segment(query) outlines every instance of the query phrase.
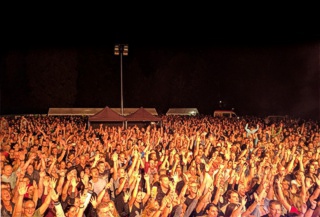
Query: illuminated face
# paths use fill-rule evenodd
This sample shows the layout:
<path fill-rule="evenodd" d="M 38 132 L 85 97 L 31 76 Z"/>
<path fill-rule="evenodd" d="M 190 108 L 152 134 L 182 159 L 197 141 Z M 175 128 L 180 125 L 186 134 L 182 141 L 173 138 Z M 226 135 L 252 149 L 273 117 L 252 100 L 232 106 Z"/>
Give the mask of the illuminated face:
<path fill-rule="evenodd" d="M 209 209 L 209 210 L 206 211 L 208 215 L 208 217 L 217 217 L 218 215 L 218 211 L 217 207 L 213 206 L 212 205 Z"/>
<path fill-rule="evenodd" d="M 309 172 L 312 174 L 316 174 L 316 171 L 314 165 L 310 165 L 309 168 Z"/>
<path fill-rule="evenodd" d="M 271 217 L 280 217 L 281 213 L 282 213 L 281 206 L 282 205 L 276 204 L 271 204 L 270 208 L 269 206 L 269 212 L 270 210 L 269 215 Z"/>
<path fill-rule="evenodd" d="M 66 168 L 66 163 L 63 161 L 61 161 L 60 166 L 60 170 L 62 170 Z"/>
<path fill-rule="evenodd" d="M 72 206 L 66 214 L 66 217 L 76 217 L 78 212 L 77 213 L 77 208 L 73 206 Z"/>
<path fill-rule="evenodd" d="M 196 183 L 192 183 L 191 185 L 190 183 L 189 189 L 191 192 L 196 193 L 197 193 L 198 189 L 198 184 Z"/>
<path fill-rule="evenodd" d="M 7 177 L 11 176 L 12 172 L 13 172 L 13 168 L 9 165 L 6 165 L 4 168 L 4 175 L 8 176 Z"/>
<path fill-rule="evenodd" d="M 145 195 L 145 194 L 146 193 L 139 191 L 137 195 L 136 200 L 137 202 L 141 203 Z"/>
<path fill-rule="evenodd" d="M 190 174 L 194 176 L 196 175 L 196 168 L 195 167 L 191 167 L 190 170 Z"/>
<path fill-rule="evenodd" d="M 288 181 L 284 180 L 282 183 L 282 187 L 286 190 L 288 190 L 290 186 L 290 183 Z"/>
<path fill-rule="evenodd" d="M 35 211 L 35 205 L 33 201 L 29 200 L 26 202 L 25 203 L 23 208 L 24 212 L 24 213 L 26 217 L 32 217 Z"/>
<path fill-rule="evenodd" d="M 27 173 L 30 175 L 33 173 L 34 169 L 32 165 L 29 165 L 27 168 Z"/>
<path fill-rule="evenodd" d="M 32 197 L 34 193 L 34 187 L 32 186 L 30 186 L 27 191 L 27 193 L 28 193 L 30 197 Z"/>
<path fill-rule="evenodd" d="M 124 169 L 122 168 L 121 168 L 118 170 L 119 174 L 120 177 L 125 177 L 126 173 Z"/>
<path fill-rule="evenodd" d="M 1 199 L 5 201 L 10 201 L 11 199 L 11 195 L 8 189 L 3 189 L 5 188 L 1 189 Z"/>
<path fill-rule="evenodd" d="M 233 192 L 230 194 L 230 198 L 229 201 L 230 203 L 234 203 L 238 204 L 239 202 L 239 195 L 237 193 Z"/>
<path fill-rule="evenodd" d="M 104 172 L 106 167 L 105 168 L 105 164 L 104 163 L 100 163 L 98 166 L 98 168 L 100 172 Z"/>
<path fill-rule="evenodd" d="M 109 216 L 110 210 L 109 211 L 109 206 L 106 207 L 102 208 L 100 208 L 100 210 L 98 212 L 98 216 Z"/>
<path fill-rule="evenodd" d="M 108 202 L 109 211 L 112 213 L 116 210 L 115 209 L 114 203 L 110 201 L 111 202 Z"/>
<path fill-rule="evenodd" d="M 96 168 L 92 168 L 94 169 L 91 169 L 91 173 L 92 177 L 97 178 L 95 177 L 99 177 L 99 173 L 97 169 Z"/>
<path fill-rule="evenodd" d="M 169 185 L 170 181 L 168 177 L 163 177 L 160 182 L 161 186 L 165 188 L 169 188 Z"/>

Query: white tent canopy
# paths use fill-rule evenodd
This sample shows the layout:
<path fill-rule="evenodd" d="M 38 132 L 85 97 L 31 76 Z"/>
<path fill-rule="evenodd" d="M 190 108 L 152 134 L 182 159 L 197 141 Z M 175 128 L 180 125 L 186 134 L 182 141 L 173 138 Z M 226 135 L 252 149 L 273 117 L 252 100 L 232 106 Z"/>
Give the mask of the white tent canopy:
<path fill-rule="evenodd" d="M 73 115 L 86 115 L 90 116 L 95 114 L 102 110 L 104 108 L 49 108 L 48 115 L 54 116 Z"/>
<path fill-rule="evenodd" d="M 191 116 L 198 115 L 199 113 L 198 109 L 196 108 L 169 108 L 169 109 L 166 114 L 167 115 L 187 115 Z"/>
<path fill-rule="evenodd" d="M 105 108 L 49 108 L 48 115 L 54 116 L 73 115 L 86 115 L 91 116 L 103 110 Z M 140 108 L 124 108 L 124 116 L 129 115 L 137 111 Z M 147 111 L 153 115 L 155 115 L 157 116 L 158 114 L 155 108 L 143 108 Z M 111 109 L 119 114 L 121 114 L 121 108 L 111 108 Z"/>
<path fill-rule="evenodd" d="M 135 112 L 139 109 L 141 108 L 124 108 L 123 115 L 126 116 L 131 114 Z M 155 108 L 145 108 L 143 109 L 147 111 L 151 114 L 157 116 L 158 114 Z M 111 109 L 119 114 L 121 114 L 121 108 L 111 108 Z"/>

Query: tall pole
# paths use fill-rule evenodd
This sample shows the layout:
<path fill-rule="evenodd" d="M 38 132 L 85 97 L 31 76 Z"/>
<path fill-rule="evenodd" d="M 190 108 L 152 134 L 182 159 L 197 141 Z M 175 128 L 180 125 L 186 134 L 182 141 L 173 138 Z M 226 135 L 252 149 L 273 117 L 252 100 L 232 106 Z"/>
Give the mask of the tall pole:
<path fill-rule="evenodd" d="M 124 113 L 123 108 L 123 76 L 122 61 L 123 52 L 121 49 L 120 54 L 120 66 L 121 82 L 121 115 L 123 116 Z"/>
<path fill-rule="evenodd" d="M 120 55 L 120 70 L 121 88 L 121 114 L 123 117 L 124 113 L 123 98 L 123 64 L 122 60 L 123 56 L 128 56 L 128 45 L 126 44 L 116 44 L 114 48 L 114 54 L 116 55 Z"/>

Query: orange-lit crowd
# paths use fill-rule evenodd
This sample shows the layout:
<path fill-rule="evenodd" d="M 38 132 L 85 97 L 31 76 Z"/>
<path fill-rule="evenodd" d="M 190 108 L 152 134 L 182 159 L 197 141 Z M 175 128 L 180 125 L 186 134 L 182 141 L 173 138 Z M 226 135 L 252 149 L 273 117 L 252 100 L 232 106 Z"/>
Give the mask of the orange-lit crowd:
<path fill-rule="evenodd" d="M 289 117 L 269 123 L 258 117 L 220 118 L 209 116 L 162 116 L 160 123 L 141 126 L 114 126 L 105 123 L 92 127 L 85 116 L 27 116 L 1 117 L 0 121 L 1 169 L 1 217 L 39 217 L 106 217 L 193 217 L 197 216 L 208 217 L 229 217 L 250 216 L 263 217 L 296 216 L 311 217 L 320 216 L 320 124 L 316 121 Z"/>

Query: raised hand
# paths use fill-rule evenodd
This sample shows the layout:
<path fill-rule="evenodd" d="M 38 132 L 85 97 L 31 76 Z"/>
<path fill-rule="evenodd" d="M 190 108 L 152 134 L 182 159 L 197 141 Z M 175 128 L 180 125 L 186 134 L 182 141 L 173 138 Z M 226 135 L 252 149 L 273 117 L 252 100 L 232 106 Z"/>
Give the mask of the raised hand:
<path fill-rule="evenodd" d="M 50 181 L 49 186 L 51 189 L 55 189 L 57 181 L 58 180 L 52 177 Z"/>
<path fill-rule="evenodd" d="M 176 171 L 172 177 L 174 182 L 177 183 L 178 183 L 179 179 L 178 174 L 177 175 Z"/>
<path fill-rule="evenodd" d="M 34 189 L 37 189 L 38 187 L 38 186 L 35 180 L 34 179 L 33 184 Z"/>
<path fill-rule="evenodd" d="M 74 176 L 71 180 L 71 184 L 73 188 L 74 186 L 74 189 L 77 185 L 78 184 L 75 177 Z"/>
<path fill-rule="evenodd" d="M 97 197 L 93 196 L 92 196 L 90 200 L 90 202 L 95 209 L 96 209 L 97 205 L 98 205 L 97 201 Z"/>
<path fill-rule="evenodd" d="M 28 188 L 27 187 L 25 182 L 20 182 L 18 188 L 18 192 L 20 196 L 25 195 L 27 191 Z"/>
<path fill-rule="evenodd" d="M 130 197 L 130 191 L 125 191 L 124 193 L 124 197 L 123 198 L 125 203 L 127 203 Z"/>
<path fill-rule="evenodd" d="M 114 162 L 118 160 L 118 155 L 119 154 L 115 153 L 112 155 L 112 159 Z"/>

